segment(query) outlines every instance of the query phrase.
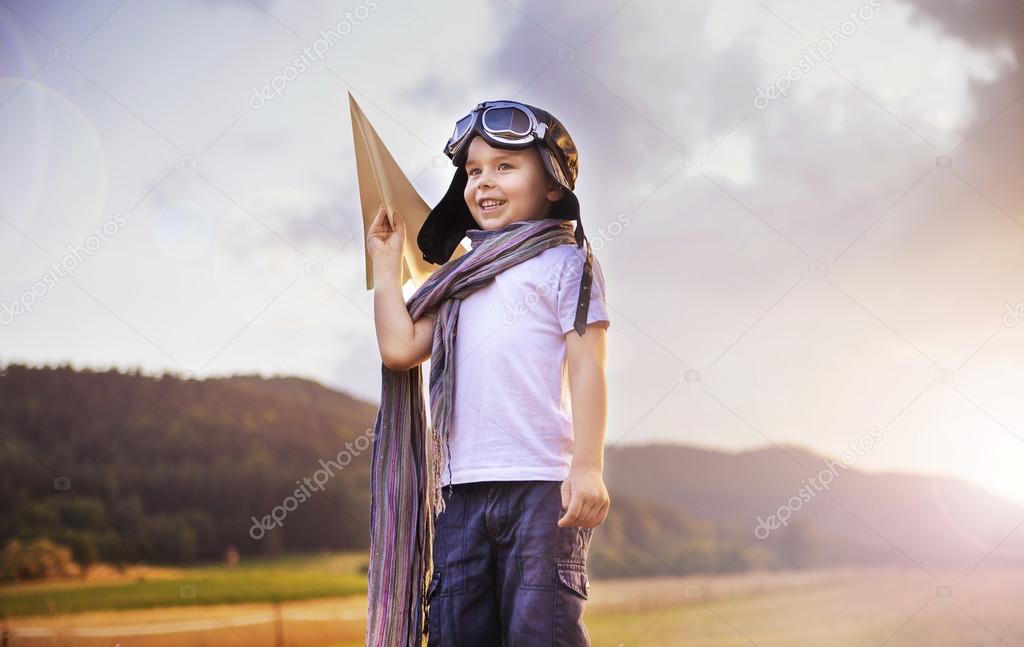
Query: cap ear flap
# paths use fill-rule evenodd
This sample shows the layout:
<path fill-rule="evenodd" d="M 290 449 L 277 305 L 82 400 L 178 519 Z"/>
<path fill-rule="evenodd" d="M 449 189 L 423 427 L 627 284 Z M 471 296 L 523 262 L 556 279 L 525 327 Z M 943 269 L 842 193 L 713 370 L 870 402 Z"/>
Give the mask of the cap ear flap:
<path fill-rule="evenodd" d="M 468 177 L 464 167 L 458 167 L 447 192 L 427 216 L 417 236 L 417 243 L 423 255 L 424 260 L 441 266 L 448 261 L 466 234 L 466 229 L 478 227 L 464 199 L 464 191 Z"/>

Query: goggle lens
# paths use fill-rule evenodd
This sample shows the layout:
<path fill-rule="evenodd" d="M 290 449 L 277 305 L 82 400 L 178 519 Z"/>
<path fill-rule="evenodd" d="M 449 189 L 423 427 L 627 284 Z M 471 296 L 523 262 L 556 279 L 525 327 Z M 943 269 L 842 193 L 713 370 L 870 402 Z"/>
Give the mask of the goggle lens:
<path fill-rule="evenodd" d="M 453 133 L 450 139 L 450 143 L 455 144 L 466 135 L 472 124 L 474 115 L 470 114 L 458 121 L 455 127 Z"/>
<path fill-rule="evenodd" d="M 517 137 L 525 137 L 531 133 L 531 124 L 529 116 L 520 109 L 512 107 L 488 108 L 483 115 L 483 127 L 492 134 Z"/>

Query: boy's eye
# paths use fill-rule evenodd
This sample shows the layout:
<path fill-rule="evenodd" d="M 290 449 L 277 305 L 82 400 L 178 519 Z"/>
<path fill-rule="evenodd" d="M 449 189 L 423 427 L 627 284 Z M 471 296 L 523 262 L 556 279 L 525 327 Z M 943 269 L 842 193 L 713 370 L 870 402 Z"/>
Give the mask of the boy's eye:
<path fill-rule="evenodd" d="M 499 170 L 503 167 L 507 167 L 512 168 L 510 164 L 506 162 L 503 162 L 498 165 Z M 468 175 L 471 176 L 479 169 L 475 168 L 468 170 Z"/>

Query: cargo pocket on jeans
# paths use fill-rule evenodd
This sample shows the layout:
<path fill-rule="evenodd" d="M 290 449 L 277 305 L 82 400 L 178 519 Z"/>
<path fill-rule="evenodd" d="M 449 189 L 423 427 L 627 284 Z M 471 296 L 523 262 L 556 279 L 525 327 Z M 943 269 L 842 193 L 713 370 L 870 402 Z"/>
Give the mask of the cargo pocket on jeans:
<path fill-rule="evenodd" d="M 585 565 L 574 562 L 558 561 L 556 564 L 556 568 L 558 580 L 561 584 L 585 600 L 589 598 L 589 591 L 590 587 L 589 582 L 585 569 Z"/>

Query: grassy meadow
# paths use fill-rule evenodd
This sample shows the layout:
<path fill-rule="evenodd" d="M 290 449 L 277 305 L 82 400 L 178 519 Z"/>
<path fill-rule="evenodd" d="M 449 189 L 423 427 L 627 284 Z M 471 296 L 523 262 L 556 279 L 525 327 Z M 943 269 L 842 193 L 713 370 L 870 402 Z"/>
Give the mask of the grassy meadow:
<path fill-rule="evenodd" d="M 252 560 L 231 569 L 217 565 L 178 569 L 160 569 L 171 573 L 143 581 L 80 583 L 69 582 L 28 584 L 0 587 L 0 614 L 9 618 L 14 617 L 167 607 L 181 607 L 256 602 L 305 600 L 366 593 L 366 576 L 359 569 L 367 560 L 366 553 L 342 553 L 325 556 L 283 558 L 274 560 Z"/>

